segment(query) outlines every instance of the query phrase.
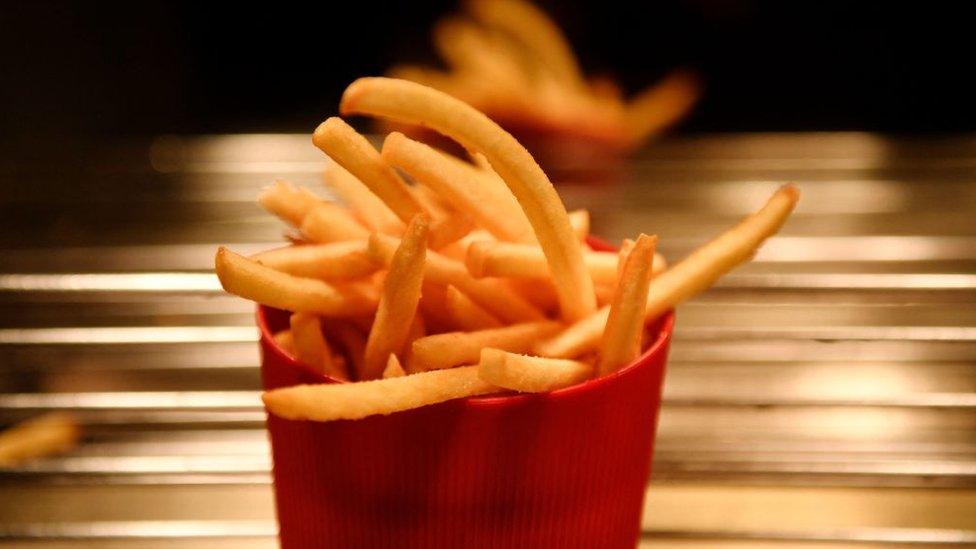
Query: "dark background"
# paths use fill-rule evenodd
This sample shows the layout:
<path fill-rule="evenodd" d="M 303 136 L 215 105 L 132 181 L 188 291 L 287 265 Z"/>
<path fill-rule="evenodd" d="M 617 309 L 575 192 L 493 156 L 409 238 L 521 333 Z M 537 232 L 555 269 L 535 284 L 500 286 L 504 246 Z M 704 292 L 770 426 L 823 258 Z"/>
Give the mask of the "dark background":
<path fill-rule="evenodd" d="M 379 74 L 396 61 L 433 61 L 428 34 L 433 19 L 456 6 L 452 1 L 409 2 L 299 3 L 135 2 L 0 2 L 0 130 L 7 141 L 40 137 L 250 131 L 308 131 L 335 110 L 342 88 L 357 76 Z M 971 77 L 975 39 L 973 18 L 955 3 L 922 2 L 894 3 L 728 0 L 633 2 L 604 1 L 542 3 L 569 34 L 588 72 L 614 73 L 632 92 L 677 65 L 695 67 L 707 78 L 707 96 L 680 132 L 704 132 L 775 130 L 866 130 L 902 133 L 955 132 L 976 130 L 976 111 Z"/>

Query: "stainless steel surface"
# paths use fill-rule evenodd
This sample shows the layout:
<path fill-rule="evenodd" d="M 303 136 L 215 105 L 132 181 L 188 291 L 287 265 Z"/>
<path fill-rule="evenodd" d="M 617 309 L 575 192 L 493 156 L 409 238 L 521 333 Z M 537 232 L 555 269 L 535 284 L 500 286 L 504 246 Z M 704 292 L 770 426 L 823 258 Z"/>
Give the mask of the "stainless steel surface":
<path fill-rule="evenodd" d="M 566 166 L 557 177 L 566 204 L 591 209 L 594 233 L 614 239 L 648 230 L 661 234 L 662 251 L 673 261 L 753 208 L 780 182 L 794 181 L 804 192 L 795 218 L 749 263 L 679 310 L 645 526 L 648 538 L 664 545 L 795 546 L 799 543 L 976 546 L 976 138 L 905 141 L 863 134 L 709 136 L 659 143 L 597 184 L 586 166 Z M 184 138 L 101 146 L 39 164 L 10 158 L 0 164 L 0 426 L 46 410 L 73 410 L 86 423 L 86 443 L 72 453 L 0 472 L 0 545 L 95 547 L 136 540 L 178 546 L 271 547 L 274 529 L 251 306 L 221 293 L 210 270 L 217 243 L 248 252 L 280 244 L 283 227 L 252 203 L 259 188 L 278 177 L 317 188 L 323 160 L 305 135 L 242 135 Z"/>

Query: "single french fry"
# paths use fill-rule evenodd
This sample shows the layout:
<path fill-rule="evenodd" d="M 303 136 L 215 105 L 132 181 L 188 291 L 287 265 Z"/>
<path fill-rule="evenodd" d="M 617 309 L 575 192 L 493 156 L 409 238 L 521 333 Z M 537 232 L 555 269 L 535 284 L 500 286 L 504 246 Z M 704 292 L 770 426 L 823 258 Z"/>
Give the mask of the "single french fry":
<path fill-rule="evenodd" d="M 455 326 L 453 319 L 447 311 L 446 300 L 446 286 L 439 284 L 435 284 L 425 280 L 422 286 L 422 294 L 419 305 L 419 309 L 424 319 L 426 330 L 430 333 L 440 333 L 440 332 L 457 330 L 459 327 Z"/>
<path fill-rule="evenodd" d="M 701 85 L 699 79 L 691 72 L 679 70 L 668 75 L 662 80 L 636 95 L 626 107 L 624 119 L 631 142 L 636 144 L 654 134 L 658 133 L 672 125 L 685 116 L 701 95 Z"/>
<path fill-rule="evenodd" d="M 584 209 L 579 209 L 568 212 L 569 219 L 574 232 L 580 241 L 585 241 L 590 233 L 590 215 L 588 210 Z"/>
<path fill-rule="evenodd" d="M 404 377 L 406 373 L 396 355 L 391 353 L 388 358 L 386 366 L 382 374 L 382 378 L 385 379 L 399 377 Z"/>
<path fill-rule="evenodd" d="M 479 378 L 477 365 L 453 369 L 419 373 L 408 376 L 367 381 L 358 383 L 302 385 L 273 390 L 264 393 L 262 399 L 270 412 L 285 419 L 298 420 L 327 421 L 343 419 L 355 420 L 374 415 L 385 415 L 450 400 L 494 392 L 497 388 Z"/>
<path fill-rule="evenodd" d="M 669 309 L 707 289 L 720 277 L 742 263 L 750 259 L 766 239 L 776 233 L 789 216 L 799 199 L 799 190 L 790 184 L 778 189 L 759 211 L 747 217 L 737 225 L 693 252 L 683 260 L 659 275 L 651 282 L 646 303 L 645 320 L 653 320 Z M 536 353 L 548 357 L 572 358 L 594 350 L 598 347 L 609 313 L 609 307 L 604 307 L 592 315 L 572 325 L 556 336 L 540 342 L 535 349 Z"/>
<path fill-rule="evenodd" d="M 622 239 L 622 241 L 617 253 L 617 279 L 619 280 L 622 276 L 627 259 L 633 249 L 635 244 L 635 240 L 628 238 Z"/>
<path fill-rule="evenodd" d="M 65 451 L 76 445 L 81 436 L 81 430 L 73 416 L 62 412 L 52 412 L 28 420 L 0 432 L 0 467 L 12 467 L 29 460 Z"/>
<path fill-rule="evenodd" d="M 545 315 L 516 293 L 501 280 L 476 280 L 470 276 L 463 264 L 432 251 L 427 252 L 424 273 L 425 280 L 442 285 L 454 285 L 475 302 L 505 322 L 520 322 L 545 319 Z M 382 265 L 389 265 L 399 243 L 396 238 L 374 233 L 370 238 L 367 252 L 373 260 Z"/>
<path fill-rule="evenodd" d="M 520 392 L 546 392 L 572 386 L 593 376 L 594 368 L 589 364 L 574 360 L 545 358 L 512 353 L 493 348 L 486 348 L 481 351 L 479 366 L 479 376 L 485 381 L 499 387 Z"/>
<path fill-rule="evenodd" d="M 366 254 L 366 240 L 328 243 L 330 244 L 288 246 L 263 252 L 250 256 L 251 260 L 270 268 L 296 276 L 310 278 L 317 278 L 329 281 L 348 280 L 364 277 L 377 271 L 378 267 Z"/>
<path fill-rule="evenodd" d="M 597 370 L 599 376 L 606 375 L 633 361 L 641 354 L 641 336 L 644 325 L 644 317 L 649 283 L 652 275 L 652 267 L 657 237 L 643 234 L 638 237 L 626 261 L 612 301 L 600 348 L 600 358 Z"/>
<path fill-rule="evenodd" d="M 420 298 L 425 267 L 427 238 L 429 219 L 425 214 L 420 214 L 411 221 L 404 236 L 392 257 L 376 316 L 366 346 L 364 368 L 360 378 L 364 380 L 380 378 L 390 353 L 400 352 L 407 339 L 411 323 L 406 320 L 414 318 Z"/>
<path fill-rule="evenodd" d="M 352 240 L 362 240 L 368 237 L 369 233 L 343 206 L 330 202 L 321 202 L 309 211 L 300 226 L 301 231 L 310 241 L 318 243 L 327 243 Z"/>
<path fill-rule="evenodd" d="M 369 188 L 342 166 L 335 162 L 329 162 L 323 176 L 324 184 L 355 213 L 358 220 L 371 231 L 376 231 L 396 235 L 402 234 L 405 227 L 404 223 Z"/>
<path fill-rule="evenodd" d="M 334 379 L 344 381 L 348 380 L 349 376 L 342 358 L 334 354 L 323 335 L 320 321 L 318 316 L 308 313 L 293 313 L 290 318 L 290 326 L 295 354 L 300 361 L 314 368 L 316 372 Z"/>
<path fill-rule="evenodd" d="M 293 336 L 290 329 L 286 329 L 273 334 L 273 338 L 276 344 L 288 355 L 294 357 L 296 353 Z"/>
<path fill-rule="evenodd" d="M 617 286 L 613 286 L 601 284 L 595 284 L 595 292 L 598 304 L 602 307 L 609 304 L 612 300 Z"/>
<path fill-rule="evenodd" d="M 552 280 L 543 252 L 538 246 L 491 241 L 472 242 L 468 247 L 464 265 L 474 278 L 493 277 L 526 278 Z M 616 286 L 617 277 L 618 256 L 615 252 L 587 251 L 584 255 L 584 262 L 595 284 Z M 655 256 L 653 273 L 657 274 L 665 269 L 664 257 Z"/>
<path fill-rule="evenodd" d="M 537 59 L 539 63 L 547 69 L 552 78 L 570 88 L 581 88 L 586 85 L 583 75 L 570 44 L 556 23 L 539 8 L 523 0 L 473 0 L 468 3 L 468 11 L 480 22 L 490 27 L 498 29 L 510 35 L 523 45 L 525 53 Z"/>
<path fill-rule="evenodd" d="M 432 219 L 446 216 L 452 209 L 448 203 L 432 189 L 425 184 L 416 182 L 412 187 L 414 194 L 426 211 L 430 212 Z"/>
<path fill-rule="evenodd" d="M 313 143 L 333 160 L 344 168 L 366 186 L 396 214 L 403 223 L 409 223 L 414 216 L 425 212 L 408 186 L 392 167 L 382 160 L 378 151 L 371 145 L 367 139 L 338 117 L 331 117 L 318 126 L 313 135 Z"/>
<path fill-rule="evenodd" d="M 342 321 L 330 322 L 326 321 L 326 335 L 340 346 L 345 354 L 347 369 L 350 375 L 351 379 L 360 380 L 364 371 L 366 339 L 366 334 L 357 327 L 343 319 Z"/>
<path fill-rule="evenodd" d="M 452 332 L 427 336 L 414 342 L 411 355 L 411 370 L 418 371 L 449 368 L 460 365 L 478 363 L 482 348 L 491 347 L 514 352 L 526 352 L 539 340 L 556 333 L 562 325 L 553 321 L 540 321 L 469 332 Z"/>
<path fill-rule="evenodd" d="M 407 357 L 411 350 L 413 341 L 426 336 L 427 334 L 426 322 L 423 315 L 419 310 L 419 303 L 418 306 L 418 313 L 414 315 L 409 328 L 407 337 L 402 348 L 397 351 L 402 356 Z"/>
<path fill-rule="evenodd" d="M 299 277 L 280 272 L 234 253 L 220 246 L 215 257 L 215 270 L 223 288 L 228 292 L 265 305 L 294 312 L 312 312 L 327 316 L 354 316 L 368 313 L 375 308 L 375 303 L 354 295 L 343 295 L 336 288 L 321 280 Z"/>
<path fill-rule="evenodd" d="M 383 78 L 361 78 L 351 84 L 343 94 L 339 110 L 345 114 L 368 114 L 407 123 L 420 124 L 450 137 L 466 147 L 483 153 L 514 194 L 530 222 L 544 251 L 555 281 L 562 317 L 572 322 L 586 317 L 597 309 L 592 280 L 583 263 L 582 246 L 574 233 L 564 206 L 548 178 L 525 148 L 489 118 L 469 105 L 442 92 L 408 81 Z"/>
<path fill-rule="evenodd" d="M 299 187 L 285 181 L 277 180 L 272 185 L 263 189 L 256 200 L 263 208 L 295 227 L 300 227 L 306 215 L 321 202 L 321 199 L 309 190 L 303 187 Z"/>
<path fill-rule="evenodd" d="M 471 243 L 481 241 L 495 241 L 494 237 L 484 229 L 475 229 L 457 241 L 436 251 L 454 260 L 464 261 L 467 254 L 467 249 Z"/>
<path fill-rule="evenodd" d="M 460 330 L 471 331 L 493 328 L 498 328 L 502 326 L 502 322 L 469 298 L 451 284 L 446 290 L 446 307 L 455 324 Z"/>
<path fill-rule="evenodd" d="M 535 237 L 532 228 L 514 196 L 497 176 L 417 141 L 408 138 L 395 131 L 386 137 L 381 153 L 383 158 L 435 191 L 460 212 L 464 213 L 499 239 L 516 242 L 535 242 Z"/>
<path fill-rule="evenodd" d="M 558 298 L 551 280 L 536 279 L 528 278 L 510 278 L 502 280 L 519 295 L 538 309 L 547 313 L 554 313 L 558 311 Z"/>
<path fill-rule="evenodd" d="M 431 222 L 430 232 L 432 236 L 430 244 L 431 249 L 440 250 L 453 244 L 464 237 L 472 231 L 475 227 L 471 220 L 465 214 L 451 210 L 442 217 Z M 432 238 L 436 235 L 436 241 Z"/>

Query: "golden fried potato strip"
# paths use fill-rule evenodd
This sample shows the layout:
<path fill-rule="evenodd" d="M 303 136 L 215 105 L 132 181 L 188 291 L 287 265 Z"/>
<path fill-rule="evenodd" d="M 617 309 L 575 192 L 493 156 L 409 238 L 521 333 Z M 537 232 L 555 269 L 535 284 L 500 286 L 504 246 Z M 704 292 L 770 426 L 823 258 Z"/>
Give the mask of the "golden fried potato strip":
<path fill-rule="evenodd" d="M 502 327 L 502 322 L 472 300 L 454 286 L 450 285 L 446 288 L 445 303 L 446 308 L 454 323 L 460 330 L 471 331 Z"/>
<path fill-rule="evenodd" d="M 420 298 L 425 265 L 427 237 L 429 220 L 424 213 L 415 217 L 410 223 L 392 258 L 379 303 L 377 313 L 367 341 L 364 360 L 364 369 L 360 379 L 364 380 L 380 378 L 389 356 L 402 350 L 409 334 L 412 320 L 415 316 Z"/>
<path fill-rule="evenodd" d="M 385 415 L 455 399 L 495 392 L 497 388 L 478 377 L 478 366 L 468 366 L 454 369 L 426 372 L 405 376 L 354 383 L 302 385 L 273 390 L 264 393 L 262 398 L 268 410 L 279 417 L 292 420 L 330 421 L 344 419 L 353 420 L 375 415 Z"/>
<path fill-rule="evenodd" d="M 546 392 L 571 386 L 592 377 L 594 368 L 590 364 L 573 360 L 545 358 L 512 353 L 492 348 L 486 348 L 481 351 L 479 366 L 479 374 L 482 379 L 496 386 L 520 392 Z"/>
<path fill-rule="evenodd" d="M 295 227 L 300 227 L 306 215 L 321 202 L 320 198 L 306 188 L 297 186 L 282 180 L 278 180 L 271 185 L 263 189 L 258 196 L 257 202 L 266 210 Z"/>
<path fill-rule="evenodd" d="M 333 379 L 347 381 L 349 377 L 343 358 L 333 353 L 323 335 L 320 319 L 317 315 L 309 313 L 293 313 L 290 318 L 290 330 L 294 352 L 298 360 L 314 368 L 316 372 Z"/>
<path fill-rule="evenodd" d="M 652 267 L 657 237 L 643 234 L 638 237 L 626 261 L 610 306 L 609 314 L 602 340 L 597 372 L 601 376 L 608 374 L 633 361 L 641 354 L 641 336 L 643 331 L 648 287 L 652 274 Z"/>
<path fill-rule="evenodd" d="M 404 223 L 390 210 L 388 206 L 357 178 L 336 162 L 329 162 L 323 175 L 323 183 L 330 190 L 355 213 L 357 219 L 371 231 L 382 232 L 388 234 L 401 235 L 405 227 Z"/>
<path fill-rule="evenodd" d="M 217 252 L 215 260 L 216 273 L 224 289 L 228 292 L 265 305 L 294 312 L 312 312 L 327 316 L 354 316 L 369 313 L 375 308 L 375 303 L 359 295 L 346 295 L 322 280 L 298 277 L 272 269 L 220 247 Z"/>
<path fill-rule="evenodd" d="M 382 150 L 382 157 L 408 174 L 417 181 L 424 183 L 445 199 L 457 210 L 464 213 L 499 239 L 516 242 L 535 242 L 535 237 L 532 228 L 515 198 L 504 185 L 489 181 L 494 175 L 437 150 L 427 145 L 408 138 L 395 131 L 386 137 Z"/>
<path fill-rule="evenodd" d="M 81 430 L 73 415 L 61 412 L 52 412 L 23 422 L 0 432 L 0 467 L 11 467 L 32 459 L 62 452 L 76 445 L 81 436 Z"/>
<path fill-rule="evenodd" d="M 263 252 L 250 256 L 251 260 L 276 270 L 300 277 L 315 278 L 331 281 L 349 280 L 367 276 L 377 271 L 378 267 L 366 253 L 367 240 L 360 240 L 329 243 L 330 244 L 288 246 Z"/>
<path fill-rule="evenodd" d="M 432 251 L 427 252 L 424 275 L 425 280 L 442 285 L 454 285 L 481 306 L 505 322 L 520 322 L 545 319 L 545 315 L 500 280 L 476 280 L 470 276 L 463 264 Z M 373 260 L 382 265 L 389 265 L 398 244 L 397 238 L 375 233 L 370 238 L 367 252 Z"/>
<path fill-rule="evenodd" d="M 411 361 L 411 370 L 416 371 L 451 368 L 458 365 L 477 363 L 482 349 L 491 347 L 513 352 L 527 352 L 536 341 L 555 333 L 562 327 L 559 323 L 551 321 L 540 321 L 469 332 L 454 332 L 432 335 L 416 340 L 412 346 Z"/>

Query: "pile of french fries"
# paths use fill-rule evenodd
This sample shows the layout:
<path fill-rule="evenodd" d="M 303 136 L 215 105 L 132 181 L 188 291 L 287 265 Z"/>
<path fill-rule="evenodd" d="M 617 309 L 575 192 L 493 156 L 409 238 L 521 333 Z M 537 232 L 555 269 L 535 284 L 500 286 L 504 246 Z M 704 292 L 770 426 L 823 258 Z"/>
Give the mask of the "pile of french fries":
<path fill-rule="evenodd" d="M 265 392 L 266 408 L 282 418 L 324 421 L 387 414 L 452 399 L 503 391 L 534 392 L 552 391 L 612 373 L 635 361 L 642 352 L 648 323 L 708 287 L 722 275 L 749 258 L 784 223 L 799 198 L 793 186 L 783 186 L 755 213 L 669 269 L 655 250 L 657 237 L 643 234 L 624 242 L 619 252 L 596 251 L 587 244 L 589 214 L 567 212 L 550 180 L 522 145 L 483 113 L 450 95 L 410 81 L 386 78 L 361 78 L 346 88 L 340 107 L 342 115 L 366 115 L 429 128 L 461 144 L 470 158 L 458 158 L 396 133 L 387 135 L 380 151 L 339 117 L 326 120 L 315 130 L 312 142 L 332 159 L 324 183 L 342 203 L 321 200 L 310 191 L 281 181 L 264 190 L 257 201 L 301 233 L 292 245 L 244 258 L 222 247 L 216 253 L 216 272 L 226 291 L 291 313 L 289 329 L 274 335 L 279 345 L 309 369 L 343 383 L 295 386 Z"/>
<path fill-rule="evenodd" d="M 468 0 L 463 15 L 448 15 L 436 24 L 433 33 L 434 46 L 447 66 L 446 70 L 414 65 L 399 65 L 388 71 L 388 76 L 415 81 L 445 92 L 466 102 L 485 113 L 505 127 L 576 136 L 617 149 L 631 149 L 682 119 L 696 102 L 701 92 L 699 81 L 690 71 L 678 70 L 627 100 L 619 85 L 608 77 L 587 78 L 583 73 L 568 41 L 555 22 L 537 7 L 523 0 Z"/>

